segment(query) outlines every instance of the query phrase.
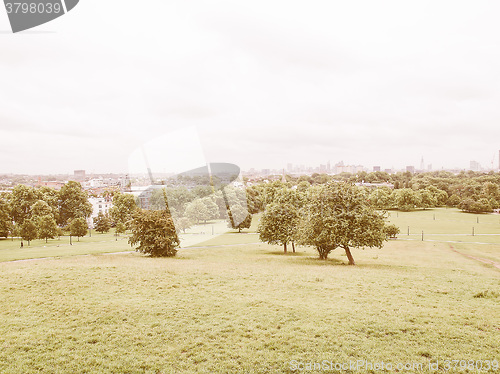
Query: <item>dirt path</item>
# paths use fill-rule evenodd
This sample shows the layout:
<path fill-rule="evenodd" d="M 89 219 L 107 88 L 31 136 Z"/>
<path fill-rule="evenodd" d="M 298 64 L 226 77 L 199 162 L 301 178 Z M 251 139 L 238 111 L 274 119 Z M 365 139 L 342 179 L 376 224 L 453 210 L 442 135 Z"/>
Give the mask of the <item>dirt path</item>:
<path fill-rule="evenodd" d="M 460 252 L 457 250 L 450 244 L 450 249 L 455 252 L 459 254 L 468 258 L 470 258 L 480 262 L 493 265 L 496 268 L 500 269 L 500 263 L 490 260 L 474 256 L 473 256 Z"/>

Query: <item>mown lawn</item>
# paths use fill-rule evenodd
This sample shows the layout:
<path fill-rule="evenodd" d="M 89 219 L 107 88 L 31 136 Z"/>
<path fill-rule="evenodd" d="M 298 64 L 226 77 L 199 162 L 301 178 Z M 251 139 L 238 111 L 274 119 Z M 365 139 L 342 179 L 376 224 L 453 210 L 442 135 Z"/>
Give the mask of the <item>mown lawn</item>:
<path fill-rule="evenodd" d="M 257 244 L 181 249 L 177 258 L 153 259 L 134 253 L 115 255 L 96 255 L 0 264 L 0 373 L 281 373 L 297 372 L 292 361 L 305 363 L 326 360 L 336 363 L 363 360 L 372 362 L 423 364 L 421 372 L 428 372 L 428 361 L 449 359 L 472 360 L 500 360 L 500 271 L 452 252 L 446 243 L 397 240 L 387 243 L 383 249 L 354 250 L 357 267 L 346 266 L 346 257 L 335 251 L 328 262 L 317 260 L 313 249 L 299 248 L 296 254 L 283 255 L 280 247 Z M 349 369 L 341 372 L 371 372 Z M 448 372 L 479 372 L 465 370 Z"/>

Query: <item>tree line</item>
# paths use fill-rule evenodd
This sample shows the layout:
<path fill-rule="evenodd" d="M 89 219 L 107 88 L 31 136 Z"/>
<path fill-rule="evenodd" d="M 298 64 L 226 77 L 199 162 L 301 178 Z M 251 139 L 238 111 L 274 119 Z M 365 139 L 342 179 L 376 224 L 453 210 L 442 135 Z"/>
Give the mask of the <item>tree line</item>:
<path fill-rule="evenodd" d="M 58 191 L 52 188 L 46 187 L 35 188 L 23 185 L 16 185 L 11 192 L 0 194 L 0 237 L 18 237 L 29 242 L 35 239 L 53 239 L 66 233 L 71 236 L 82 237 L 88 233 L 88 219 L 92 213 L 92 206 L 88 199 L 88 195 L 79 182 L 69 181 Z M 115 192 L 113 198 L 113 206 L 110 217 L 100 215 L 95 223 L 98 231 L 112 225 L 123 228 L 130 224 L 132 213 L 137 208 L 133 196 Z"/>

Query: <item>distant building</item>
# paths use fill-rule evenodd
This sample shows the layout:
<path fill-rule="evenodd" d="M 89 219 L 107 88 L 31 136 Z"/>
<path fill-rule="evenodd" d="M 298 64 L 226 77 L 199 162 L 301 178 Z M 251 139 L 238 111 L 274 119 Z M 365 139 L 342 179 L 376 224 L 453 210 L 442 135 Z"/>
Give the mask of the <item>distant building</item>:
<path fill-rule="evenodd" d="M 113 207 L 113 203 L 112 203 L 111 199 L 107 199 L 103 197 L 92 197 L 88 199 L 89 201 L 92 205 L 93 213 L 92 211 L 91 219 L 89 223 L 94 223 L 93 222 L 93 218 L 94 219 L 97 217 L 99 213 L 105 214 L 109 214 L 110 209 Z M 92 224 L 92 228 L 93 228 L 93 224 Z"/>
<path fill-rule="evenodd" d="M 379 166 L 373 166 L 373 172 L 379 172 L 381 171 L 381 167 Z"/>
<path fill-rule="evenodd" d="M 413 166 L 406 166 L 406 172 L 409 172 L 413 174 L 415 173 L 415 167 Z"/>
<path fill-rule="evenodd" d="M 480 171 L 481 167 L 479 163 L 476 161 L 470 161 L 470 170 L 475 171 Z"/>
<path fill-rule="evenodd" d="M 75 181 L 84 181 L 86 177 L 86 173 L 85 170 L 74 170 L 74 177 Z"/>

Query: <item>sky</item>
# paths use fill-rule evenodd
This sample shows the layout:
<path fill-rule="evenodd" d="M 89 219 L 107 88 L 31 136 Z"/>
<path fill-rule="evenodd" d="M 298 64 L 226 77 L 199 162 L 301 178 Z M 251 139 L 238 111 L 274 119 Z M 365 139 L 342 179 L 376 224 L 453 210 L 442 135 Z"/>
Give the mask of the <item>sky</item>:
<path fill-rule="evenodd" d="M 71 12 L 51 22 L 17 34 L 11 32 L 6 12 L 0 6 L 0 173 L 31 174 L 71 173 L 76 169 L 85 169 L 88 173 L 127 172 L 138 150 L 154 146 L 155 167 L 168 171 L 206 162 L 232 162 L 243 169 L 286 168 L 288 163 L 316 166 L 330 162 L 399 169 L 411 164 L 419 167 L 421 159 L 435 168 L 468 168 L 472 159 L 486 168 L 498 166 L 500 139 L 500 28 L 498 18 L 500 3 L 493 1 L 258 1 L 182 1 L 146 0 L 142 2 L 82 0 Z"/>

